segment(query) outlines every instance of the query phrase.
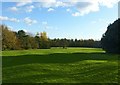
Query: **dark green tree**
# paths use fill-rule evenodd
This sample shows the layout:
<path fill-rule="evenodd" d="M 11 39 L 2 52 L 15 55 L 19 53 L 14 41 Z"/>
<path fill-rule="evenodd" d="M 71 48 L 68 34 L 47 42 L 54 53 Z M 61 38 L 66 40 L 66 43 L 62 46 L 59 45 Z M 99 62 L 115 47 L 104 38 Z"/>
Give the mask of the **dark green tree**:
<path fill-rule="evenodd" d="M 60 46 L 64 48 L 67 48 L 68 44 L 68 42 L 66 38 L 62 39 L 60 41 Z"/>
<path fill-rule="evenodd" d="M 30 37 L 30 36 L 26 34 L 23 30 L 19 30 L 17 36 L 20 41 L 21 45 L 21 48 L 26 49 L 27 49 L 31 48 Z"/>
<path fill-rule="evenodd" d="M 113 23 L 108 26 L 107 29 L 107 30 L 103 35 L 101 39 L 102 48 L 108 53 L 120 53 L 120 26 L 119 28 L 120 24 L 120 19 L 117 20 Z"/>
<path fill-rule="evenodd" d="M 35 37 L 35 41 L 37 45 L 37 48 L 40 49 L 40 38 L 38 32 L 37 35 Z"/>

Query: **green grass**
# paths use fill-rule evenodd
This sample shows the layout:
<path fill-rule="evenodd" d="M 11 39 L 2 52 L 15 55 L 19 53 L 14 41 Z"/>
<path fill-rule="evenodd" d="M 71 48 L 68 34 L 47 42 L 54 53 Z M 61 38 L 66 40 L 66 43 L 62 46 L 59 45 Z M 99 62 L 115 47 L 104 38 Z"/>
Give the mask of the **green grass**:
<path fill-rule="evenodd" d="M 3 83 L 117 83 L 118 81 L 118 56 L 120 55 L 110 54 L 106 54 L 102 49 L 92 48 L 69 48 L 65 49 L 59 48 L 51 48 L 53 49 L 49 49 L 29 50 L 24 50 L 8 51 L 4 51 L 2 52 L 3 56 Z"/>

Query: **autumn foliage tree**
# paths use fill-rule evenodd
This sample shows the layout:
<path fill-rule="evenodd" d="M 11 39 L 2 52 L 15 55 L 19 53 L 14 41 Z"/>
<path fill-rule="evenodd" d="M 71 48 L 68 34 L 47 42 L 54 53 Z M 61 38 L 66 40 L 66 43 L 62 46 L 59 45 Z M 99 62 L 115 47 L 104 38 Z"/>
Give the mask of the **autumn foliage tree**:
<path fill-rule="evenodd" d="M 40 48 L 46 49 L 51 47 L 50 46 L 49 40 L 47 36 L 47 33 L 45 32 L 41 32 L 40 35 Z"/>
<path fill-rule="evenodd" d="M 17 37 L 14 35 L 16 34 L 11 31 L 7 29 L 9 29 L 7 26 L 3 25 L 2 26 L 1 24 L 0 29 L 2 29 L 2 49 L 5 50 L 3 49 L 8 49 L 12 50 L 16 49 L 17 41 Z"/>

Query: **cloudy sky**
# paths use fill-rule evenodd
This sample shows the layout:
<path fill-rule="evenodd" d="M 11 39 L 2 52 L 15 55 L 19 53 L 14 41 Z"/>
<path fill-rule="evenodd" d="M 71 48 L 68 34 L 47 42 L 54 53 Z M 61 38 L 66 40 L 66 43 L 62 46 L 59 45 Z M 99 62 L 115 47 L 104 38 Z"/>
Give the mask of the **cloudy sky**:
<path fill-rule="evenodd" d="M 100 39 L 102 35 L 106 30 L 107 26 L 118 18 L 118 0 L 63 0 L 65 1 L 59 0 L 36 0 L 36 2 L 34 2 L 31 0 L 16 0 L 16 2 L 15 2 L 12 0 L 6 0 L 6 2 L 4 1 L 3 0 L 0 4 L 2 4 L 2 12 L 0 16 L 0 21 L 4 24 L 11 28 L 11 30 L 17 31 L 21 29 L 25 31 L 30 33 L 35 34 L 38 32 L 41 32 L 46 31 L 50 39 L 51 38 L 67 38 L 72 39 L 70 38 L 76 39 L 74 38 L 81 39 L 91 39 L 89 38 L 96 39 Z"/>

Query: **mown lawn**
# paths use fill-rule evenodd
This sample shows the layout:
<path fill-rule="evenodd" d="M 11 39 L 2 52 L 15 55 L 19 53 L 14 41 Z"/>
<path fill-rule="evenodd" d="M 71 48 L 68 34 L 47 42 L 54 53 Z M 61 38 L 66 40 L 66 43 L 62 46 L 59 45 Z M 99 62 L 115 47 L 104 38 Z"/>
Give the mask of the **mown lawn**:
<path fill-rule="evenodd" d="M 7 51 L 3 51 L 2 53 L 3 55 L 2 60 L 3 58 L 3 83 L 117 83 L 118 81 L 118 56 L 120 55 L 110 54 L 106 54 L 102 49 L 92 48 L 69 48 L 65 49 L 59 48 L 52 48 L 52 49 L 26 50 Z"/>

